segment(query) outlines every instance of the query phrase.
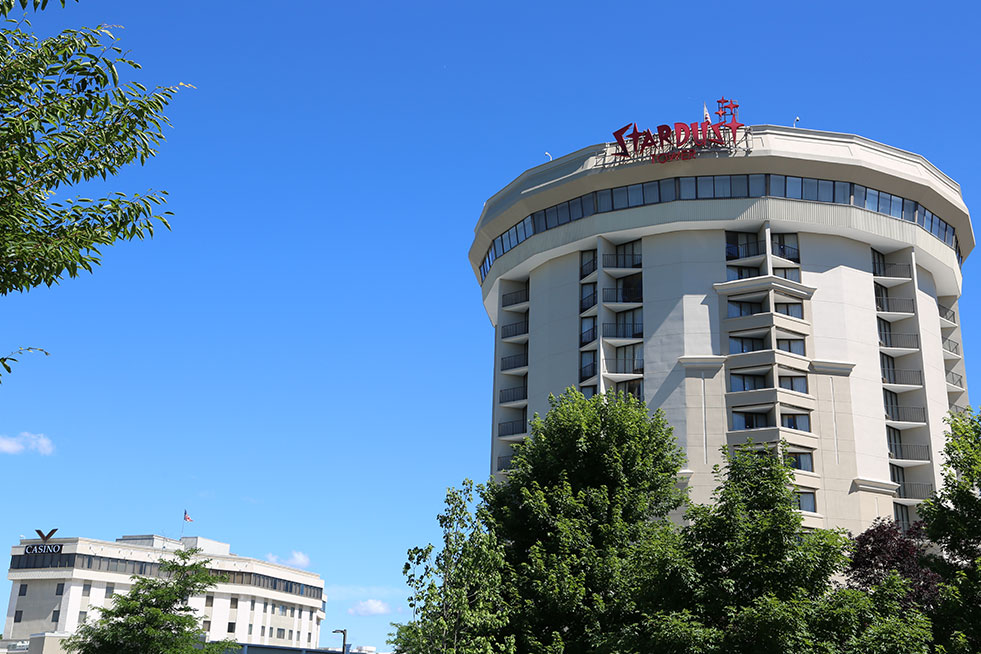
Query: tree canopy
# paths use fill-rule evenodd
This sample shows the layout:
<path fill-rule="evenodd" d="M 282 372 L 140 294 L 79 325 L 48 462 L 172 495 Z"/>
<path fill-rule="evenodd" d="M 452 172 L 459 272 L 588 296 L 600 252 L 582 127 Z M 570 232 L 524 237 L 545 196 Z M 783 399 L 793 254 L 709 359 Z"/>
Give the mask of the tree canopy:
<path fill-rule="evenodd" d="M 112 604 L 101 609 L 97 619 L 82 624 L 74 634 L 63 642 L 66 651 L 78 654 L 226 654 L 240 649 L 233 641 L 203 642 L 199 619 L 188 605 L 188 598 L 214 587 L 223 578 L 211 574 L 207 566 L 210 560 L 195 559 L 199 549 L 175 550 L 174 559 L 161 559 L 162 578 L 133 577 L 134 583 L 128 593 L 113 595 Z"/>

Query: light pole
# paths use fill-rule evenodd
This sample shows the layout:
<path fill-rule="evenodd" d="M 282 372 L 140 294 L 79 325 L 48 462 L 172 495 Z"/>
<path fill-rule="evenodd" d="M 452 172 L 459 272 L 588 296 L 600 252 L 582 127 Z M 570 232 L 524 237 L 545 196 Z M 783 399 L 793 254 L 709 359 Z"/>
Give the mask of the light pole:
<path fill-rule="evenodd" d="M 342 654 L 346 654 L 346 641 L 347 629 L 335 629 L 332 633 L 342 633 L 342 651 L 341 649 Z"/>

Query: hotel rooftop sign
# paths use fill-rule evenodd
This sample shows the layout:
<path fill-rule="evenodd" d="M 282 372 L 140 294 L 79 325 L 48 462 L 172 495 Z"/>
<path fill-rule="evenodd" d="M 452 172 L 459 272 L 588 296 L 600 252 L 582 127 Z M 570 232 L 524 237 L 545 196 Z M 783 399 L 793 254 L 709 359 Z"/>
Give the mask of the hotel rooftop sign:
<path fill-rule="evenodd" d="M 625 158 L 637 158 L 649 155 L 653 164 L 697 158 L 699 152 L 711 150 L 735 151 L 740 143 L 739 129 L 745 126 L 737 118 L 738 102 L 723 97 L 717 101 L 718 109 L 715 113 L 719 118 L 719 122 L 713 122 L 706 108 L 704 112 L 704 120 L 700 122 L 685 123 L 677 122 L 672 126 L 665 124 L 659 125 L 654 132 L 650 128 L 640 132 L 636 123 L 628 124 L 613 133 L 618 148 L 614 156 Z"/>

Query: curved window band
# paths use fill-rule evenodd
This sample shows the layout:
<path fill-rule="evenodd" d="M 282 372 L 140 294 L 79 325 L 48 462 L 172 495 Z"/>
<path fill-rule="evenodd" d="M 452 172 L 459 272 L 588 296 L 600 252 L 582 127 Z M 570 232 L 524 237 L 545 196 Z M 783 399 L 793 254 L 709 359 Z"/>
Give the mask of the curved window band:
<path fill-rule="evenodd" d="M 595 191 L 533 213 L 493 240 L 480 266 L 480 277 L 483 282 L 497 258 L 533 235 L 595 214 L 679 200 L 778 197 L 855 206 L 910 222 L 915 222 L 955 251 L 959 266 L 963 261 L 957 242 L 954 228 L 917 202 L 853 183 L 773 174 L 749 174 L 671 178 Z"/>

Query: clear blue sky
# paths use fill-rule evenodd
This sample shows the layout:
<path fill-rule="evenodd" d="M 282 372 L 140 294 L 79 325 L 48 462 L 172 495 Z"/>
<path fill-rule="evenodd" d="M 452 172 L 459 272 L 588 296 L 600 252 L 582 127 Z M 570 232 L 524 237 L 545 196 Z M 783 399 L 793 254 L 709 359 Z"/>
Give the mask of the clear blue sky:
<path fill-rule="evenodd" d="M 108 540 L 125 533 L 178 534 L 184 509 L 194 518 L 186 533 L 228 541 L 237 554 L 286 560 L 297 550 L 326 580 L 330 597 L 322 644 L 337 644 L 332 628 L 348 628 L 350 642 L 383 647 L 389 622 L 407 618 L 401 572 L 407 548 L 437 539 L 435 520 L 446 486 L 488 476 L 493 334 L 465 255 L 484 200 L 528 167 L 606 139 L 623 124 L 700 120 L 702 103 L 734 96 L 746 124 L 776 123 L 859 134 L 922 154 L 961 184 L 968 207 L 981 208 L 975 113 L 980 105 L 976 43 L 979 12 L 976 3 L 694 3 L 673 5 L 589 3 L 391 3 L 84 0 L 31 17 L 37 32 L 102 23 L 122 26 L 123 45 L 145 67 L 135 78 L 149 84 L 191 83 L 168 110 L 174 125 L 157 159 L 113 182 L 114 190 L 169 190 L 174 231 L 106 251 L 103 269 L 60 286 L 2 298 L 1 347 L 43 346 L 52 356 L 26 356 L 0 386 L 0 435 L 45 434 L 54 453 L 0 454 L 0 546 L 38 528 Z M 979 253 L 965 264 L 962 315 L 971 381 L 981 384 Z M 389 615 L 352 615 L 368 599 L 386 604 Z M 0 610 L 5 616 L 10 583 L 0 583 Z"/>

